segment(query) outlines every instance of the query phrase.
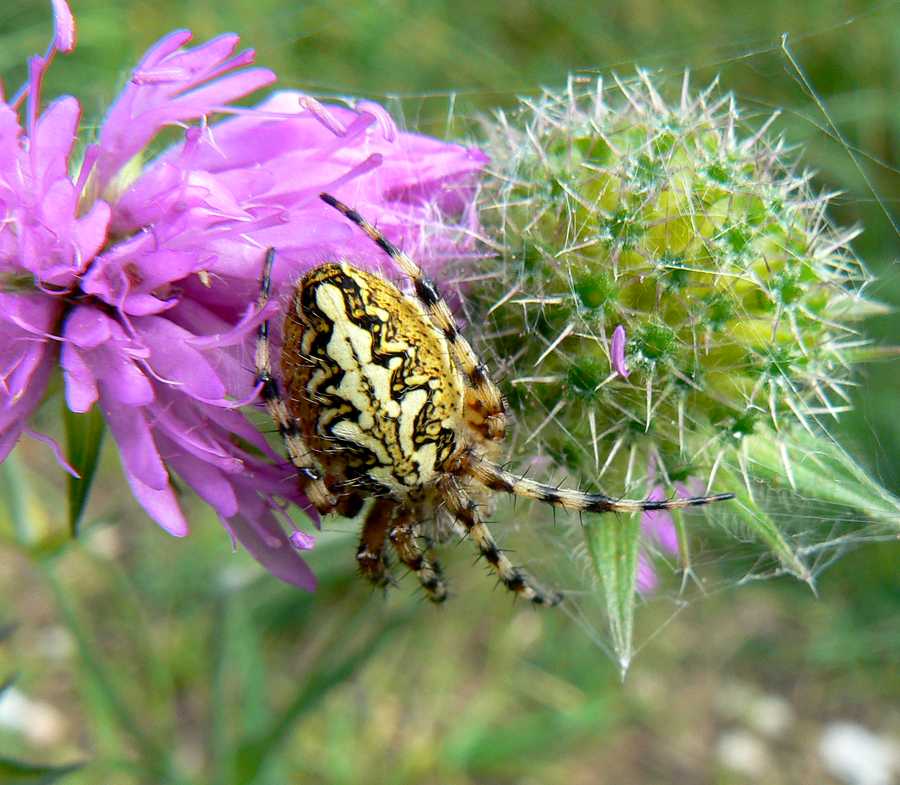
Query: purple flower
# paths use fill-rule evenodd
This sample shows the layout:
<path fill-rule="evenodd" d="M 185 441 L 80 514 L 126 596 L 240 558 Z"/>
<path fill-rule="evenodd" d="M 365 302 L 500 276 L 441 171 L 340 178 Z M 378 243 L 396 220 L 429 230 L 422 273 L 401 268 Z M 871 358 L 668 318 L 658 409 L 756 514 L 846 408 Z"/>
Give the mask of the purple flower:
<path fill-rule="evenodd" d="M 0 93 L 0 461 L 23 435 L 56 367 L 62 370 L 68 407 L 78 413 L 99 405 L 116 442 L 132 493 L 152 518 L 173 535 L 186 536 L 189 528 L 170 484 L 173 472 L 215 509 L 227 530 L 275 576 L 310 589 L 315 579 L 296 552 L 314 544 L 308 534 L 285 535 L 279 499 L 310 508 L 297 489 L 295 475 L 238 410 L 255 398 L 251 344 L 262 315 L 255 308 L 263 249 L 276 246 L 275 289 L 289 285 L 303 270 L 327 259 L 346 258 L 373 269 L 386 262 L 368 240 L 316 197 L 324 189 L 357 206 L 391 238 L 433 268 L 464 249 L 458 238 L 477 229 L 470 178 L 487 162 L 482 152 L 399 131 L 379 105 L 325 106 L 295 92 L 276 93 L 255 109 L 232 108 L 231 102 L 275 81 L 273 72 L 252 66 L 253 52 L 236 52 L 239 38 L 229 34 L 189 49 L 190 33 L 177 30 L 149 49 L 103 122 L 95 140 L 75 156 L 81 108 L 73 97 L 58 98 L 40 112 L 42 80 L 56 53 L 74 47 L 75 24 L 64 0 L 53 0 L 57 31 L 46 56 L 31 59 L 28 82 L 8 103 Z M 154 161 L 142 164 L 143 151 L 163 127 L 184 127 L 183 140 Z M 209 124 L 210 114 L 231 114 L 231 119 Z M 462 214 L 462 223 L 447 224 L 449 213 Z"/>
<path fill-rule="evenodd" d="M 625 328 L 621 325 L 617 325 L 614 330 L 611 341 L 611 347 L 610 351 L 612 368 L 623 378 L 628 378 L 630 372 L 627 367 L 625 361 L 626 333 Z"/>
<path fill-rule="evenodd" d="M 642 512 L 641 520 L 641 534 L 645 541 L 661 551 L 671 555 L 677 555 L 679 551 L 678 534 L 671 512 L 664 510 Z M 646 548 L 642 548 L 638 556 L 637 589 L 642 594 L 652 593 L 658 587 L 658 577 L 652 563 L 650 554 Z M 684 483 L 679 482 L 674 485 L 678 497 L 685 498 L 702 493 L 702 488 L 693 491 Z M 652 489 L 647 498 L 651 501 L 661 501 L 668 498 L 664 486 L 657 484 Z M 651 477 L 655 476 L 655 468 L 651 465 Z"/>

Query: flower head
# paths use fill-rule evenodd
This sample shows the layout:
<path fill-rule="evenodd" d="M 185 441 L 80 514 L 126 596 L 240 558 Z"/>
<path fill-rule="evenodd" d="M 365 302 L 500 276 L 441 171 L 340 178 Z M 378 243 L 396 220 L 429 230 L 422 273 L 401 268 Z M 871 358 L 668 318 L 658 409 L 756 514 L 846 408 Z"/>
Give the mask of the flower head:
<path fill-rule="evenodd" d="M 57 31 L 47 56 L 32 59 L 28 82 L 13 101 L 0 101 L 0 458 L 4 459 L 26 428 L 55 368 L 63 370 L 67 406 L 75 413 L 99 406 L 121 453 L 123 468 L 135 498 L 162 527 L 178 537 L 188 533 L 188 524 L 172 489 L 173 472 L 214 508 L 228 531 L 277 577 L 310 589 L 315 580 L 295 551 L 312 547 L 311 537 L 283 533 L 277 497 L 306 506 L 290 471 L 238 409 L 256 396 L 247 346 L 263 316 L 254 308 L 264 248 L 279 249 L 275 287 L 290 283 L 304 268 L 340 255 L 372 268 L 372 248 L 316 198 L 325 189 L 361 206 L 395 242 L 425 254 L 422 261 L 435 265 L 461 248 L 445 218 L 449 210 L 464 213 L 469 203 L 467 181 L 487 160 L 480 152 L 399 131 L 384 110 L 372 104 L 327 107 L 295 92 L 279 92 L 254 109 L 237 109 L 231 103 L 276 80 L 273 72 L 252 66 L 253 51 L 237 52 L 238 38 L 229 34 L 192 48 L 188 31 L 174 31 L 148 50 L 102 124 L 95 142 L 78 147 L 80 107 L 76 99 L 62 96 L 40 111 L 42 79 L 56 52 L 74 47 L 75 26 L 65 1 L 54 0 Z M 183 127 L 183 140 L 152 161 L 143 160 L 160 129 Z M 225 112 L 232 118 L 209 124 L 208 116 Z"/>
<path fill-rule="evenodd" d="M 656 500 L 672 493 L 726 491 L 736 500 L 709 508 L 706 514 L 727 523 L 726 530 L 753 533 L 772 559 L 760 558 L 754 569 L 787 572 L 812 582 L 805 557 L 842 542 L 831 526 L 797 527 L 789 506 L 816 504 L 844 528 L 862 512 L 896 532 L 898 501 L 865 474 L 827 433 L 824 422 L 849 407 L 853 366 L 866 342 L 857 322 L 884 309 L 867 298 L 872 278 L 849 245 L 859 230 L 839 228 L 827 217 L 829 196 L 815 193 L 794 152 L 768 133 L 774 117 L 755 128 L 745 123 L 733 97 L 710 88 L 692 92 L 687 74 L 674 101 L 665 99 L 644 71 L 631 80 L 572 78 L 565 89 L 524 98 L 519 109 L 484 123 L 492 169 L 480 193 L 485 234 L 498 254 L 482 264 L 480 282 L 467 304 L 473 320 L 490 322 L 478 349 L 503 359 L 510 405 L 526 438 L 518 443 L 523 452 L 539 451 L 594 491 Z M 587 541 L 592 571 L 605 595 L 614 644 L 622 663 L 630 658 L 634 589 L 646 593 L 657 585 L 650 554 L 677 553 L 685 575 L 691 572 L 688 543 L 675 537 L 675 521 L 664 512 L 645 513 L 640 526 L 621 526 L 587 515 L 577 534 Z"/>
<path fill-rule="evenodd" d="M 546 93 L 487 129 L 494 176 L 481 192 L 487 234 L 501 251 L 501 261 L 487 261 L 479 308 L 494 321 L 489 350 L 509 358 L 509 374 L 542 382 L 514 387 L 509 399 L 528 432 L 540 428 L 542 448 L 563 467 L 615 493 L 649 493 L 657 482 L 633 469 L 654 460 L 671 493 L 677 480 L 701 477 L 707 486 L 753 496 L 751 463 L 765 459 L 768 472 L 770 444 L 784 457 L 780 478 L 793 486 L 789 445 L 798 431 L 820 434 L 819 416 L 836 416 L 846 404 L 857 321 L 879 307 L 864 297 L 871 278 L 848 244 L 858 231 L 838 229 L 826 216 L 828 197 L 817 195 L 781 142 L 767 138 L 767 127 L 745 130 L 733 98 L 710 89 L 692 93 L 686 78 L 679 101 L 666 102 L 644 72 L 608 85 L 573 78 L 568 90 Z M 741 499 L 750 526 L 763 534 L 787 569 L 803 577 L 809 574 L 785 544 L 769 534 L 773 527 L 751 497 Z M 520 336 L 528 331 L 535 337 L 523 346 Z"/>

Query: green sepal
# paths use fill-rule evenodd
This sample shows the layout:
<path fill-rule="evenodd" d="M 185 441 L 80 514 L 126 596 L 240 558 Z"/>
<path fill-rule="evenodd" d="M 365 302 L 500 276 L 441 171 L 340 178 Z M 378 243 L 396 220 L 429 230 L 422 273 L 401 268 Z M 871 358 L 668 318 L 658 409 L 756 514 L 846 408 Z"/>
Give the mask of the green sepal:
<path fill-rule="evenodd" d="M 781 529 L 772 518 L 756 501 L 742 478 L 739 468 L 727 458 L 718 472 L 716 485 L 735 494 L 735 500 L 719 503 L 717 513 L 721 512 L 736 516 L 749 532 L 765 545 L 786 571 L 798 578 L 809 583 L 811 579 L 810 573 L 784 535 Z"/>
<path fill-rule="evenodd" d="M 787 435 L 761 434 L 748 437 L 746 450 L 755 476 L 782 487 L 791 487 L 804 498 L 844 506 L 862 513 L 871 519 L 888 525 L 892 530 L 900 532 L 900 500 L 878 484 L 843 448 L 827 435 L 814 436 L 804 431 L 798 431 Z"/>
<path fill-rule="evenodd" d="M 593 520 L 585 525 L 584 534 L 595 572 L 602 584 L 605 596 L 609 623 L 613 644 L 622 674 L 628 669 L 633 653 L 633 626 L 640 532 L 640 515 L 632 514 Z"/>
<path fill-rule="evenodd" d="M 88 500 L 91 487 L 98 464 L 105 430 L 105 423 L 98 407 L 94 406 L 87 413 L 76 413 L 64 407 L 63 417 L 65 427 L 67 460 L 80 477 L 68 476 L 68 516 L 71 535 L 77 537 L 81 519 Z"/>

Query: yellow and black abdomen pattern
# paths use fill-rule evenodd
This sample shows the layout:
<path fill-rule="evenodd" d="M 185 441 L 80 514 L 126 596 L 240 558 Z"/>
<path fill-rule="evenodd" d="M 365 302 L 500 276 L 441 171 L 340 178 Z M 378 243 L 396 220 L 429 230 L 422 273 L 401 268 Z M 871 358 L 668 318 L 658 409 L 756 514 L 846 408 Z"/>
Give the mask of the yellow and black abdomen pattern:
<path fill-rule="evenodd" d="M 463 385 L 439 331 L 430 323 L 422 307 L 384 279 L 346 264 L 326 264 L 312 270 L 298 283 L 285 323 L 282 368 L 291 413 L 300 423 L 304 437 L 313 451 L 326 454 L 328 468 L 344 474 L 334 478 L 360 490 L 389 494 L 399 499 L 431 482 L 455 449 L 462 415 Z"/>

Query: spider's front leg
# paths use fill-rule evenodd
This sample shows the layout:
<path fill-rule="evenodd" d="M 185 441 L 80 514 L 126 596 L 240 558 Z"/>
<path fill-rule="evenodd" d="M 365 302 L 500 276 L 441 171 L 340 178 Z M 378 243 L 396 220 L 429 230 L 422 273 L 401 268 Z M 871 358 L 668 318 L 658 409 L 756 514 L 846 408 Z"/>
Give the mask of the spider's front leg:
<path fill-rule="evenodd" d="M 721 493 L 704 496 L 688 497 L 660 500 L 644 500 L 616 499 L 600 492 L 587 492 L 548 485 L 514 474 L 484 458 L 473 450 L 462 454 L 456 471 L 466 474 L 487 488 L 534 500 L 574 512 L 592 512 L 596 513 L 613 512 L 629 513 L 664 510 L 676 510 L 734 499 L 734 493 Z"/>
<path fill-rule="evenodd" d="M 480 513 L 477 503 L 468 496 L 457 477 L 446 473 L 438 482 L 437 487 L 448 510 L 461 523 L 476 545 L 480 553 L 496 572 L 501 581 L 507 588 L 535 605 L 548 606 L 558 605 L 564 596 L 558 592 L 547 592 L 538 587 L 527 573 L 513 564 L 498 547 Z"/>
<path fill-rule="evenodd" d="M 272 370 L 269 336 L 269 320 L 264 320 L 258 329 L 255 356 L 256 384 L 260 386 L 262 399 L 284 442 L 290 459 L 296 469 L 299 485 L 311 502 L 322 515 L 333 511 L 339 502 L 326 485 L 322 468 L 305 442 L 295 420 L 291 415 Z M 258 306 L 261 311 L 267 304 L 270 296 L 272 266 L 275 258 L 275 248 L 269 248 L 266 254 L 260 284 Z"/>
<path fill-rule="evenodd" d="M 473 430 L 486 440 L 499 442 L 504 438 L 506 430 L 506 404 L 499 389 L 489 376 L 487 367 L 478 357 L 460 330 L 446 302 L 441 295 L 435 283 L 425 276 L 424 272 L 409 256 L 394 245 L 374 226 L 357 212 L 327 193 L 322 193 L 319 198 L 337 210 L 358 226 L 386 253 L 409 279 L 432 324 L 441 332 L 449 345 L 455 362 L 467 382 L 466 399 L 466 420 Z"/>

